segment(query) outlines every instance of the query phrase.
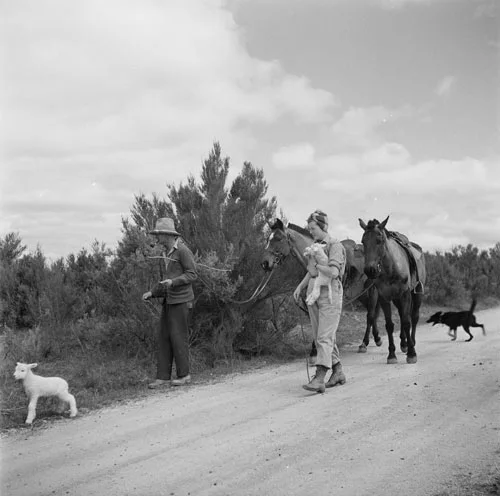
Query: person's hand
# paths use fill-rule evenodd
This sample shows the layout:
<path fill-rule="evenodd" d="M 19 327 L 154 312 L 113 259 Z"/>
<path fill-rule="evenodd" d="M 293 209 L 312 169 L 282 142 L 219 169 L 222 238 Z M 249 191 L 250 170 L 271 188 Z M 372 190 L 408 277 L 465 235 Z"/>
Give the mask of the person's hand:
<path fill-rule="evenodd" d="M 172 281 L 171 279 L 167 279 L 165 280 L 160 282 L 160 284 L 166 285 L 167 287 L 168 288 L 172 286 Z"/>
<path fill-rule="evenodd" d="M 144 301 L 145 301 L 149 300 L 152 296 L 152 292 L 151 291 L 147 291 L 149 292 L 144 293 L 142 297 Z"/>
<path fill-rule="evenodd" d="M 296 303 L 297 302 L 299 301 L 302 290 L 302 288 L 300 284 L 295 290 L 293 293 L 293 297 Z"/>

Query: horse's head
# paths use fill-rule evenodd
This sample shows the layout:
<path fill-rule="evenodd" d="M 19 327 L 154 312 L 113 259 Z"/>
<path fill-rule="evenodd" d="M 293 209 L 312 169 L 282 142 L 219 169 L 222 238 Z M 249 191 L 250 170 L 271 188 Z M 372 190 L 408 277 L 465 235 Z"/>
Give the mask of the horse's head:
<path fill-rule="evenodd" d="M 365 262 L 364 267 L 364 271 L 368 278 L 375 279 L 380 275 L 382 268 L 382 262 L 386 249 L 387 233 L 386 235 L 385 227 L 389 218 L 389 216 L 381 223 L 376 219 L 370 220 L 366 225 L 362 219 L 359 219 L 359 223 L 364 232 L 362 239 L 362 243 L 364 250 Z"/>
<path fill-rule="evenodd" d="M 268 223 L 271 229 L 271 233 L 268 240 L 264 253 L 261 265 L 264 270 L 271 271 L 275 266 L 280 264 L 284 258 L 288 256 L 292 250 L 289 238 L 285 227 L 283 223 L 280 219 L 275 219 Z"/>

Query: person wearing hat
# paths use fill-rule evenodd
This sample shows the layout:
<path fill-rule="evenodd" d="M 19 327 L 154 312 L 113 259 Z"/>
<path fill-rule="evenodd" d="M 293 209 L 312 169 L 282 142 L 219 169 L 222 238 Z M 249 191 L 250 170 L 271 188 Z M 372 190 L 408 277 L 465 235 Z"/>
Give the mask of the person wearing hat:
<path fill-rule="evenodd" d="M 316 243 L 322 244 L 328 259 L 327 265 L 317 263 L 314 257 L 309 257 L 308 272 L 293 293 L 294 300 L 298 301 L 303 290 L 307 288 L 307 295 L 309 295 L 314 287 L 314 279 L 320 273 L 331 280 L 332 299 L 329 298 L 329 287 L 321 286 L 320 296 L 316 302 L 308 307 L 309 314 L 314 338 L 317 349 L 316 374 L 309 383 L 303 386 L 305 390 L 324 392 L 325 387 L 332 387 L 346 382 L 346 378 L 343 372 L 338 348 L 336 342 L 336 334 L 341 314 L 343 297 L 342 278 L 345 269 L 346 259 L 345 249 L 343 244 L 328 235 L 328 217 L 322 210 L 316 210 L 307 219 L 308 229 Z M 329 369 L 333 370 L 329 379 L 325 384 L 325 378 Z"/>
<path fill-rule="evenodd" d="M 196 279 L 195 263 L 193 254 L 183 242 L 175 228 L 173 218 L 159 218 L 154 229 L 148 233 L 156 237 L 156 243 L 162 247 L 163 262 L 166 270 L 165 279 L 143 295 L 143 301 L 152 298 L 163 298 L 158 341 L 157 379 L 147 387 L 154 389 L 167 385 L 180 386 L 187 384 L 191 381 L 189 364 L 188 325 L 189 308 L 194 298 L 192 284 Z M 177 378 L 171 379 L 173 363 L 175 359 Z"/>

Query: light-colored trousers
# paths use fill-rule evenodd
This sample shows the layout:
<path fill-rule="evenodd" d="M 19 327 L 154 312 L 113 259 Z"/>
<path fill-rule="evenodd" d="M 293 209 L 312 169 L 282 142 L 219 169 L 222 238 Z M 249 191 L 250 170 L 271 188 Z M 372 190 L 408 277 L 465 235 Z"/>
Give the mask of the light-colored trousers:
<path fill-rule="evenodd" d="M 336 342 L 336 334 L 341 315 L 343 299 L 343 290 L 341 282 L 338 278 L 332 281 L 332 304 L 329 300 L 329 292 L 327 286 L 322 286 L 319 298 L 313 305 L 308 306 L 313 335 L 317 349 L 316 365 L 320 365 L 329 368 L 340 362 L 340 354 Z M 307 290 L 307 296 L 312 291 L 314 284 L 314 279 L 310 279 Z"/>

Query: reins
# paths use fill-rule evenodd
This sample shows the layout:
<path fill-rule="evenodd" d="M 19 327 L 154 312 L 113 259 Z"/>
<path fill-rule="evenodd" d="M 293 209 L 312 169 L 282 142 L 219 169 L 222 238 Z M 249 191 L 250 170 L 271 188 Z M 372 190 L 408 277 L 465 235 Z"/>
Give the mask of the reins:
<path fill-rule="evenodd" d="M 225 300 L 231 303 L 241 305 L 251 302 L 258 298 L 262 293 L 266 287 L 270 280 L 272 276 L 274 271 L 274 266 L 270 272 L 266 273 L 262 278 L 252 295 L 248 299 L 244 300 L 235 300 L 231 298 Z M 197 270 L 196 273 L 199 279 L 212 293 L 217 294 L 217 292 L 210 285 L 201 275 Z M 210 270 L 224 271 L 227 272 L 230 270 L 226 269 L 220 269 L 208 266 L 200 263 L 196 263 L 196 265 L 206 267 Z M 166 258 L 169 260 L 175 260 L 168 257 L 158 256 L 150 256 L 146 258 L 157 259 L 155 258 L 162 259 Z M 163 283 L 164 281 L 159 282 Z"/>
<path fill-rule="evenodd" d="M 304 266 L 306 266 L 296 246 L 287 230 L 285 234 L 286 234 L 287 240 L 292 256 L 296 258 Z M 343 306 L 348 305 L 352 303 L 370 290 L 374 286 L 375 282 L 373 282 L 360 293 L 354 297 L 347 301 L 343 301 Z M 284 258 L 283 254 L 278 254 L 274 253 L 276 265 L 280 265 Z M 303 308 L 297 303 L 301 309 L 307 313 L 307 309 Z M 273 266 L 272 271 L 275 267 Z"/>
<path fill-rule="evenodd" d="M 248 299 L 244 300 L 235 300 L 231 298 L 227 298 L 226 301 L 234 304 L 241 305 L 251 302 L 257 299 L 262 293 L 266 287 L 270 280 L 274 272 L 274 268 L 272 270 L 264 275 L 256 288 L 253 293 Z M 201 275 L 197 273 L 199 279 L 212 293 L 217 294 L 217 293 L 210 285 Z"/>
<path fill-rule="evenodd" d="M 354 297 L 347 301 L 343 302 L 343 305 L 347 305 L 346 306 L 352 303 L 370 290 L 375 284 L 375 282 L 372 282 L 371 284 L 360 293 Z"/>

